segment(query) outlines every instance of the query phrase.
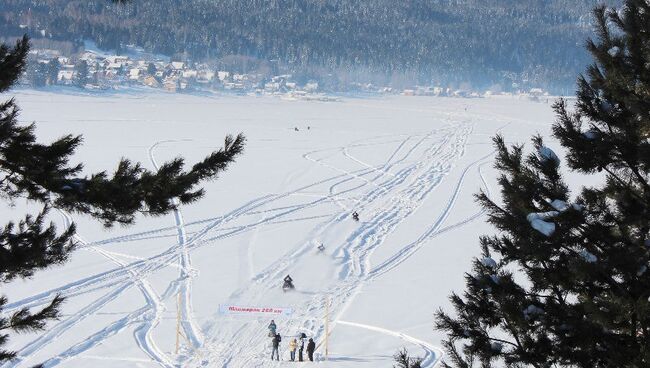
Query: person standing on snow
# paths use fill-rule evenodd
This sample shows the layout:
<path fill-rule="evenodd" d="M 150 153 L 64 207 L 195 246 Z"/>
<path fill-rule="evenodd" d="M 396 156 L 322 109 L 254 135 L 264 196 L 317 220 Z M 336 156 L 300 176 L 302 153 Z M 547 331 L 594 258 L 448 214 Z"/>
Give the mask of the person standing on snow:
<path fill-rule="evenodd" d="M 307 346 L 307 350 L 308 356 L 310 361 L 313 361 L 313 355 L 315 348 L 315 343 L 311 337 Z"/>
<path fill-rule="evenodd" d="M 305 341 L 306 335 L 303 333 L 302 332 L 300 336 L 299 355 L 299 361 L 302 362 L 303 360 L 303 352 L 305 345 Z"/>
<path fill-rule="evenodd" d="M 295 338 L 291 340 L 289 346 L 290 353 L 290 357 L 291 361 L 295 361 L 295 355 L 298 344 L 296 339 Z"/>
<path fill-rule="evenodd" d="M 269 332 L 269 336 L 271 337 L 275 337 L 276 333 L 276 329 L 277 327 L 274 321 L 275 320 L 271 320 L 270 324 L 268 326 Z"/>
<path fill-rule="evenodd" d="M 281 342 L 281 338 L 280 334 L 276 334 L 272 340 L 272 348 L 273 348 L 271 356 L 271 360 L 273 360 L 274 355 L 279 362 L 279 343 Z"/>

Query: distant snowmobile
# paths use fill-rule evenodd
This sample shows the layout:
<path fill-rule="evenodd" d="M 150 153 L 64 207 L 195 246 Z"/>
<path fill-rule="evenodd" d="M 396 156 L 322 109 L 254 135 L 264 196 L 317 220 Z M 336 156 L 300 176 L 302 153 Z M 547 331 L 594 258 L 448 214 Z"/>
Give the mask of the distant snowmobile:
<path fill-rule="evenodd" d="M 317 248 L 317 249 L 319 252 L 323 252 L 325 249 L 324 245 L 321 243 Z"/>
<path fill-rule="evenodd" d="M 355 211 L 354 213 L 353 211 L 352 217 L 355 221 L 359 221 L 359 214 Z"/>
<path fill-rule="evenodd" d="M 293 279 L 289 276 L 291 275 L 287 275 L 284 279 L 284 283 L 282 288 L 284 292 L 295 289 L 294 285 L 293 284 Z"/>

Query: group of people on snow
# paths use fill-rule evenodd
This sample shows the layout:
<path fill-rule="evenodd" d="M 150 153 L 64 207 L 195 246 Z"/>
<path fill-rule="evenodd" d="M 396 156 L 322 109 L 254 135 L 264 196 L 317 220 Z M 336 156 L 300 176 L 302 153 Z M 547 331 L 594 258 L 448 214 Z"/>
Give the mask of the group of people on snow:
<path fill-rule="evenodd" d="M 303 351 L 305 351 L 305 341 L 307 338 L 306 334 L 301 333 L 298 338 L 294 338 L 289 342 L 290 360 L 292 361 L 296 361 L 296 350 L 298 353 L 298 361 L 303 361 Z M 272 347 L 271 360 L 275 359 L 279 361 L 279 352 L 280 342 L 282 341 L 281 336 L 277 331 L 277 326 L 272 319 L 268 327 L 269 331 L 269 337 L 272 337 Z M 310 361 L 313 361 L 313 356 L 315 349 L 315 343 L 313 338 L 309 338 L 306 347 L 307 356 Z"/>

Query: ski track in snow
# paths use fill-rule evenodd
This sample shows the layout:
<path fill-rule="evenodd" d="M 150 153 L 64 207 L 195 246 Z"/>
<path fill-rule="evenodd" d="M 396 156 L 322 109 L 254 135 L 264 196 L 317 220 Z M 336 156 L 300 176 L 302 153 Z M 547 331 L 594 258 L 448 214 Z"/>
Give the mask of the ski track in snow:
<path fill-rule="evenodd" d="M 422 358 L 421 367 L 434 367 L 441 361 L 443 354 L 443 350 L 426 342 L 401 332 L 391 330 L 375 326 L 364 324 L 339 320 L 337 324 L 360 328 L 396 337 L 421 347 L 425 354 Z"/>
<path fill-rule="evenodd" d="M 443 227 L 457 200 L 465 178 L 471 168 L 476 167 L 485 191 L 489 196 L 489 188 L 481 170 L 493 153 L 480 158 L 464 168 L 447 203 L 435 221 L 413 242 L 402 246 L 395 254 L 374 267 L 371 263 L 371 255 L 398 226 L 418 210 L 454 167 L 454 162 L 463 156 L 473 125 L 464 114 L 460 122 L 448 114 L 446 125 L 429 132 L 404 136 L 397 141 L 394 136 L 373 137 L 338 147 L 304 153 L 303 158 L 334 174 L 326 178 L 286 192 L 259 197 L 222 216 L 185 223 L 179 207 L 174 212 L 175 225 L 92 242 L 77 238 L 81 248 L 96 252 L 115 265 L 112 269 L 78 279 L 7 305 L 6 312 L 45 305 L 57 294 L 70 298 L 100 291 L 101 295 L 52 327 L 19 350 L 19 363 L 26 363 L 30 355 L 45 347 L 89 316 L 98 312 L 133 286 L 137 286 L 144 298 L 146 304 L 99 328 L 88 336 L 76 336 L 78 342 L 45 362 L 45 367 L 53 367 L 74 358 L 133 326 L 136 343 L 152 361 L 163 367 L 188 366 L 259 367 L 275 366 L 266 360 L 266 334 L 258 321 L 241 322 L 236 329 L 221 328 L 222 316 L 217 315 L 200 329 L 193 317 L 192 296 L 192 279 L 197 273 L 192 268 L 190 255 L 192 251 L 224 239 L 251 232 L 251 243 L 262 226 L 302 220 L 322 220 L 306 237 L 305 242 L 254 274 L 250 243 L 240 258 L 246 258 L 246 276 L 251 282 L 232 294 L 231 300 L 253 305 L 278 287 L 276 282 L 314 249 L 311 239 L 316 239 L 350 219 L 351 207 L 362 213 L 363 219 L 343 243 L 330 248 L 332 261 L 338 265 L 338 273 L 325 290 L 313 292 L 295 307 L 295 313 L 284 330 L 307 331 L 318 340 L 322 340 L 324 329 L 321 319 L 325 309 L 324 300 L 326 295 L 336 302 L 331 308 L 334 328 L 337 323 L 391 335 L 419 345 L 424 349 L 426 366 L 436 366 L 442 355 L 440 349 L 401 333 L 367 325 L 341 321 L 340 318 L 365 284 L 393 269 L 413 255 L 433 237 L 464 225 L 480 217 L 482 211 L 456 223 Z M 191 346 L 185 348 L 179 357 L 164 353 L 155 343 L 154 332 L 167 308 L 165 301 L 175 302 L 180 292 L 182 329 Z M 176 231 L 177 242 L 161 252 L 146 258 L 109 251 L 110 245 L 145 239 L 167 239 Z M 370 145 L 382 145 L 399 143 L 383 163 L 371 164 L 352 154 L 353 149 Z M 171 281 L 162 295 L 156 293 L 147 278 L 163 268 L 178 268 L 179 277 Z M 327 203 L 334 203 L 341 211 L 320 216 L 294 217 L 301 212 Z M 342 168 L 318 156 L 333 152 L 341 155 L 362 168 L 351 170 Z M 161 144 L 183 141 L 158 141 L 149 148 L 150 161 L 157 168 L 154 150 Z M 291 197 L 306 198 L 304 203 L 288 206 L 281 201 Z M 307 190 L 319 188 L 328 185 L 327 193 L 311 194 Z M 67 227 L 73 222 L 69 214 L 61 212 Z M 246 345 L 228 343 L 234 340 L 247 341 Z M 199 227 L 192 233 L 187 233 L 188 226 Z"/>

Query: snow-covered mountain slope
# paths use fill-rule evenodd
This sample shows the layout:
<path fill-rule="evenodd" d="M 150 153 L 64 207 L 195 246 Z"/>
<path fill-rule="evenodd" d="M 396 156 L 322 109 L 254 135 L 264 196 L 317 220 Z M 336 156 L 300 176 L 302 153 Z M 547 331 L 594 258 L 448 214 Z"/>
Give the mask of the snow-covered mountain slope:
<path fill-rule="evenodd" d="M 372 99 L 351 99 L 330 103 L 290 101 L 268 98 L 215 98 L 175 95 L 78 96 L 22 91 L 17 94 L 24 122 L 38 121 L 38 134 L 44 141 L 67 133 L 84 134 L 85 140 L 77 155 L 89 171 L 110 170 L 119 157 L 126 156 L 152 167 L 176 156 L 184 156 L 190 164 L 219 147 L 225 134 L 243 131 L 249 138 L 245 154 L 217 181 L 206 184 L 207 194 L 201 202 L 160 218 L 142 218 L 132 227 L 107 229 L 87 218 L 56 211 L 50 217 L 62 227 L 77 222 L 80 247 L 68 263 L 37 274 L 32 280 L 14 282 L 2 290 L 10 297 L 10 308 L 44 305 L 57 293 L 67 296 L 63 318 L 41 333 L 11 337 L 10 347 L 21 352 L 14 366 L 25 367 L 44 361 L 46 367 L 177 367 L 273 367 L 287 365 L 289 339 L 303 332 L 316 340 L 319 362 L 309 363 L 329 367 L 391 367 L 393 352 L 402 347 L 425 359 L 426 368 L 439 362 L 441 334 L 433 330 L 433 311 L 450 306 L 446 299 L 452 290 L 460 291 L 472 257 L 479 255 L 478 235 L 492 232 L 471 196 L 481 189 L 496 196 L 491 137 L 500 131 L 508 140 L 522 142 L 537 131 L 547 136 L 553 117 L 550 105 L 509 98 L 473 99 L 395 97 Z M 293 314 L 274 318 L 283 337 L 280 362 L 271 362 L 268 317 L 220 314 L 219 305 L 290 308 Z M 14 208 L 3 208 L 3 220 L 19 217 L 31 205 L 18 201 Z M 297 289 L 284 293 L 281 288 L 283 277 L 291 274 Z M 325 313 L 329 309 L 328 363 L 325 359 Z M 180 331 L 180 350 L 176 352 L 177 326 Z M 358 223 L 350 217 L 354 210 L 361 214 Z"/>

